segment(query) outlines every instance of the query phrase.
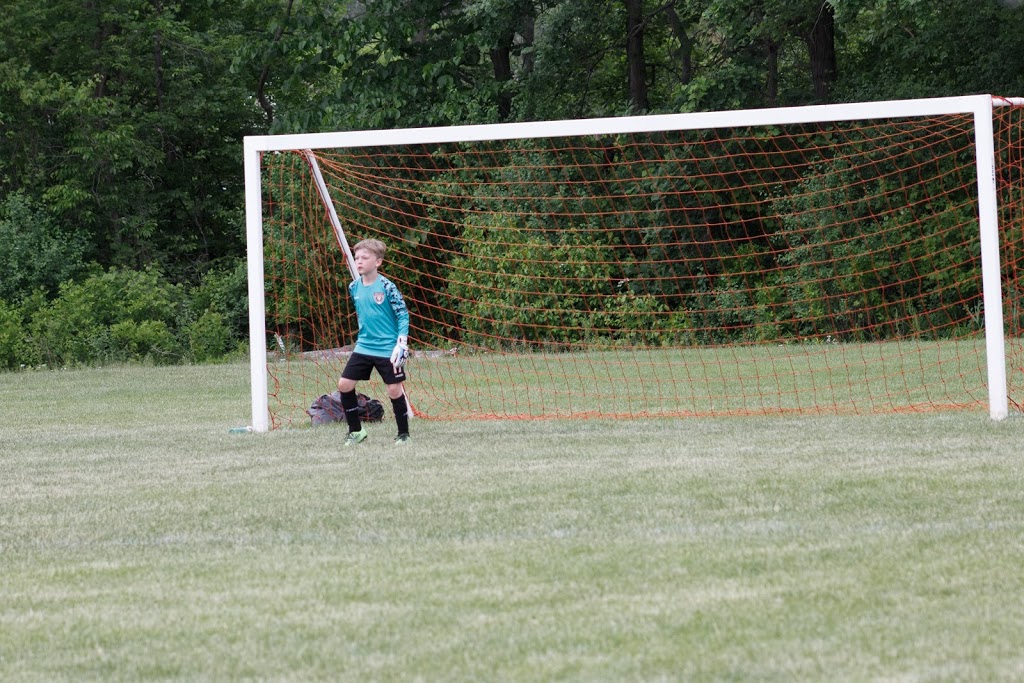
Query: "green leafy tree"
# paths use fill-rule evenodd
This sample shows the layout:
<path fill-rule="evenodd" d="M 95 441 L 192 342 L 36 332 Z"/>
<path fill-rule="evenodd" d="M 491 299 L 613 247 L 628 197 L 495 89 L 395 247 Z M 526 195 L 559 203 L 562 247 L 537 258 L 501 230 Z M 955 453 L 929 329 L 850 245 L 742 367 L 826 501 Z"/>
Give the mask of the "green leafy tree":
<path fill-rule="evenodd" d="M 10 1 L 0 17 L 0 111 L 4 112 L 0 140 L 0 192 L 23 191 L 41 203 L 61 224 L 85 230 L 92 245 L 87 256 L 105 265 L 161 264 L 167 272 L 185 276 L 194 264 L 237 250 L 241 231 L 238 145 L 243 134 L 260 131 L 258 112 L 250 93 L 228 70 L 246 16 L 219 4 L 124 0 L 101 3 Z"/>
<path fill-rule="evenodd" d="M 321 0 L 302 3 L 249 3 L 257 9 L 268 27 L 237 55 L 235 68 L 245 70 L 247 64 L 260 63 L 256 94 L 273 132 L 283 132 L 425 126 L 499 120 L 502 106 L 507 112 L 509 95 L 503 92 L 512 77 L 506 70 L 496 74 L 492 53 L 507 35 L 494 12 L 507 8 L 441 0 L 374 0 L 345 4 Z"/>
<path fill-rule="evenodd" d="M 988 93 L 1019 96 L 1024 90 L 1024 10 L 1020 5 L 999 0 L 918 2 L 914 0 L 855 0 L 837 4 L 837 21 L 847 27 L 844 51 L 847 64 L 839 81 L 839 97 L 846 102 Z"/>

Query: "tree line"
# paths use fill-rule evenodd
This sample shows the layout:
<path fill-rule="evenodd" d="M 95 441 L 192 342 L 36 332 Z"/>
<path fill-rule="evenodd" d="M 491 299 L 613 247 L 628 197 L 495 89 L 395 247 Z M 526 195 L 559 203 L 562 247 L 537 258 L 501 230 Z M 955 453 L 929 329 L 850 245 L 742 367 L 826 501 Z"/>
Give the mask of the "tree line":
<path fill-rule="evenodd" d="M 244 297 L 241 141 L 245 135 L 484 123 L 728 109 L 971 94 L 1024 95 L 1024 11 L 1007 0 L 639 0 L 251 0 L 181 3 L 162 0 L 7 0 L 0 26 L 0 366 L 88 362 L 112 353 L 175 360 L 201 360 L 231 352 L 246 335 L 237 300 Z M 116 292 L 92 322 L 94 346 L 56 343 L 60 311 L 76 296 L 95 303 L 115 283 L 125 293 L 147 278 L 164 295 L 157 307 L 120 305 Z"/>

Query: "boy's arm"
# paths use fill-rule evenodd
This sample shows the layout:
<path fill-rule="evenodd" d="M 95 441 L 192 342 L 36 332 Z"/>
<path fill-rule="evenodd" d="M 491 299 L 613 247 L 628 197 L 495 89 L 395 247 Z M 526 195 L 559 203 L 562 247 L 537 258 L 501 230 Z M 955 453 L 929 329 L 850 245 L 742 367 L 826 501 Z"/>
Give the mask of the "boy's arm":
<path fill-rule="evenodd" d="M 389 302 L 396 318 L 399 339 L 408 337 L 410 322 L 409 313 L 403 297 L 396 286 L 389 281 L 385 284 L 385 288 Z"/>
<path fill-rule="evenodd" d="M 408 355 L 408 345 L 409 315 L 407 307 L 401 294 L 393 283 L 386 281 L 385 288 L 390 305 L 395 315 L 398 331 L 397 340 L 390 359 L 394 370 L 397 374 L 404 365 Z"/>

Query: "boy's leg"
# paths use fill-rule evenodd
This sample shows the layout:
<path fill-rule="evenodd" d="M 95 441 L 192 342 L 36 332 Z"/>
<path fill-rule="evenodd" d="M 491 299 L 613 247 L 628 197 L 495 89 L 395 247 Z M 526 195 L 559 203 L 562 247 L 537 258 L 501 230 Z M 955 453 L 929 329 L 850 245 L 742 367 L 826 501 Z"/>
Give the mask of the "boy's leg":
<path fill-rule="evenodd" d="M 372 361 L 359 354 L 353 354 L 349 359 L 338 381 L 338 389 L 341 396 L 341 400 L 349 430 L 349 434 L 345 441 L 344 446 L 351 446 L 359 443 L 365 439 L 367 435 L 361 424 L 356 388 L 357 381 L 361 379 L 368 379 L 373 366 Z"/>
<path fill-rule="evenodd" d="M 409 440 L 409 411 L 404 388 L 404 382 L 407 377 L 404 366 L 396 374 L 389 358 L 379 358 L 375 364 L 377 371 L 386 384 L 387 392 L 392 405 L 398 430 L 396 442 L 403 443 Z"/>
<path fill-rule="evenodd" d="M 390 366 L 382 370 L 378 367 L 387 385 L 387 392 L 392 405 L 397 427 L 398 435 L 396 441 L 405 442 L 409 437 L 409 411 L 404 388 L 405 371 L 401 369 L 399 374 L 391 372 Z"/>
<path fill-rule="evenodd" d="M 399 437 L 408 436 L 409 432 L 409 425 L 408 406 L 405 395 L 403 390 L 397 398 L 391 396 L 392 392 L 390 385 L 388 391 L 395 417 Z M 402 385 L 391 385 L 401 388 Z"/>
<path fill-rule="evenodd" d="M 358 432 L 362 431 L 357 395 L 354 385 L 351 389 L 345 390 L 339 389 L 341 397 L 341 401 L 345 414 L 346 421 L 350 432 Z"/>

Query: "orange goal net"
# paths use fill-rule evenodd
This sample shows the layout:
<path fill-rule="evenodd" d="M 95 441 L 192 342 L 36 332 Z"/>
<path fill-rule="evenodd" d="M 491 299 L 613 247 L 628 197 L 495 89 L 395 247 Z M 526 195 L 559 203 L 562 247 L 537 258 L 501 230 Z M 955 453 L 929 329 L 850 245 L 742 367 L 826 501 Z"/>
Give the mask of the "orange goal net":
<path fill-rule="evenodd" d="M 411 315 L 408 393 L 416 415 L 431 419 L 629 418 L 769 414 L 858 413 L 976 409 L 1000 418 L 1024 402 L 1024 280 L 1022 107 L 978 97 L 907 102 L 606 120 L 266 138 L 246 151 L 256 157 L 258 206 L 249 205 L 250 273 L 255 312 L 254 387 L 254 422 L 266 411 L 268 428 L 309 424 L 305 411 L 320 394 L 332 392 L 359 331 L 348 293 L 350 247 L 363 238 L 381 239 L 388 248 L 381 270 L 403 293 Z M 383 398 L 383 386 L 376 377 L 359 390 Z"/>

